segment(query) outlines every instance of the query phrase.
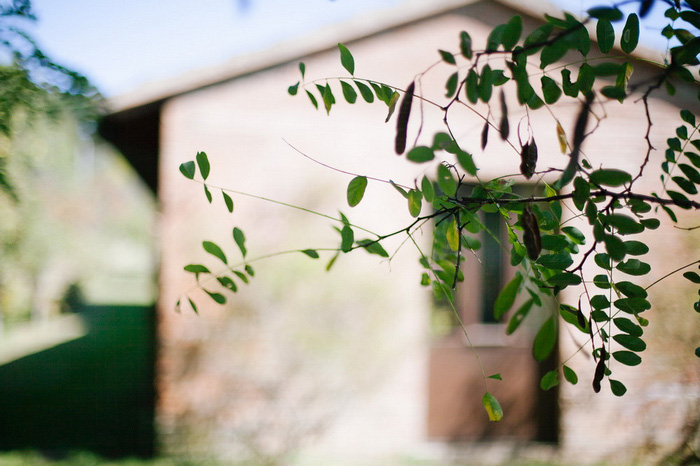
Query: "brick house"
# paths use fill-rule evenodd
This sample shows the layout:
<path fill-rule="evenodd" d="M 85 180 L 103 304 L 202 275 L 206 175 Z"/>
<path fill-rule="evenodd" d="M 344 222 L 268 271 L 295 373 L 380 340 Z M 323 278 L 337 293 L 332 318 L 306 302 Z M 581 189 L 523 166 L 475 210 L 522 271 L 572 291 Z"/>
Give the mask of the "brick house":
<path fill-rule="evenodd" d="M 190 263 L 214 264 L 200 246 L 203 239 L 218 242 L 232 259 L 237 254 L 230 230 L 236 225 L 247 233 L 248 258 L 289 250 L 337 247 L 338 237 L 330 220 L 242 194 L 266 197 L 333 216 L 339 207 L 353 223 L 382 234 L 407 225 L 405 202 L 389 185 L 371 183 L 364 201 L 355 208 L 346 207 L 345 188 L 350 178 L 306 159 L 300 152 L 335 168 L 408 185 L 432 169 L 408 164 L 393 154 L 394 123 L 384 124 L 385 106 L 339 103 L 329 115 L 314 109 L 304 96 L 289 97 L 286 87 L 299 79 L 298 61 L 307 63 L 307 80 L 337 75 L 341 72 L 336 43 L 346 43 L 355 57 L 358 75 L 401 87 L 438 60 L 437 49 L 456 49 L 459 31 L 468 30 L 476 44 L 483 44 L 488 33 L 516 13 L 523 15 L 526 32 L 535 28 L 544 11 L 539 3 L 500 1 L 445 0 L 430 2 L 411 1 L 381 17 L 363 18 L 270 50 L 145 88 L 113 101 L 114 107 L 102 124 L 101 134 L 119 148 L 158 196 L 160 206 L 159 237 L 160 251 L 156 421 L 161 449 L 167 453 L 198 457 L 276 460 L 297 451 L 302 459 L 429 458 L 437 461 L 479 454 L 502 460 L 523 455 L 563 458 L 611 459 L 624 444 L 629 457 L 651 447 L 650 440 L 665 448 L 677 441 L 688 410 L 697 408 L 699 388 L 697 363 L 681 361 L 673 377 L 655 369 L 650 356 L 647 369 L 620 370 L 631 391 L 619 400 L 607 390 L 595 395 L 589 386 L 594 364 L 580 352 L 569 361 L 583 381 L 543 394 L 537 387 L 545 366 L 535 364 L 530 354 L 533 328 L 505 338 L 503 325 L 484 318 L 486 287 L 508 281 L 507 257 L 480 258 L 501 268 L 487 273 L 476 260 L 466 261 L 467 284 L 459 290 L 460 311 L 486 372 L 503 374 L 504 382 L 488 381 L 488 390 L 499 398 L 507 415 L 503 423 L 489 424 L 479 403 L 484 387 L 478 361 L 459 333 L 431 335 L 432 295 L 418 285 L 421 272 L 417 253 L 405 244 L 390 262 L 358 252 L 340 257 L 330 273 L 324 272 L 327 255 L 316 261 L 297 253 L 251 262 L 256 276 L 223 306 L 212 304 L 182 267 Z M 631 99 L 623 107 L 616 104 L 586 150 L 602 162 L 613 149 L 623 169 L 636 166 L 643 151 L 644 113 Z M 482 121 L 465 111 L 451 120 L 466 148 L 474 151 L 476 163 L 485 177 L 517 172 L 518 159 L 502 145 L 491 144 L 484 155 L 477 155 Z M 677 113 L 693 90 L 680 86 L 675 98 L 652 99 L 652 109 L 659 117 L 653 128 L 658 148 L 677 125 Z M 541 167 L 562 165 L 554 124 L 547 112 L 534 112 L 533 130 L 540 149 Z M 213 168 L 207 183 L 215 199 L 209 206 L 199 184 L 186 180 L 177 170 L 180 163 L 193 159 L 198 150 L 207 152 Z M 438 67 L 422 84 L 439 101 L 449 69 Z M 568 358 L 583 341 L 564 330 L 560 337 L 560 358 Z M 442 130 L 440 114 L 427 107 L 423 138 Z M 186 292 L 199 304 L 199 316 L 186 307 L 178 314 L 174 304 Z M 224 206 L 219 188 L 231 188 L 235 207 L 231 215 Z M 684 250 L 680 244 L 665 240 L 666 259 Z M 562 113 L 562 126 L 572 128 L 576 107 Z M 672 270 L 661 256 L 649 259 L 656 271 Z M 636 76 L 652 73 L 654 68 L 635 62 Z M 390 252 L 402 246 L 399 239 L 385 245 Z M 666 290 L 684 284 L 670 280 Z M 418 243 L 427 246 L 427 233 Z"/>

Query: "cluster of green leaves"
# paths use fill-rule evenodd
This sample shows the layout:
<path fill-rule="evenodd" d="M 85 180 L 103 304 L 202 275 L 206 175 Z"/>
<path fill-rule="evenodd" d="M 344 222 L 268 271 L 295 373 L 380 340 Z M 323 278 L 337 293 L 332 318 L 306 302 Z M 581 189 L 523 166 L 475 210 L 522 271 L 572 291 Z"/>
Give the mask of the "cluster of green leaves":
<path fill-rule="evenodd" d="M 254 268 L 246 260 L 247 255 L 246 238 L 244 233 L 239 227 L 234 227 L 232 231 L 232 237 L 243 260 L 239 267 L 231 266 L 227 256 L 220 245 L 211 241 L 202 241 L 202 247 L 205 252 L 217 259 L 224 266 L 223 270 L 212 271 L 207 266 L 200 264 L 189 264 L 184 267 L 185 271 L 193 274 L 197 283 L 201 285 L 202 290 L 217 304 L 225 304 L 227 300 L 225 294 L 204 287 L 207 281 L 215 281 L 223 288 L 233 293 L 237 292 L 239 284 L 248 284 L 255 274 Z M 206 183 L 211 169 L 207 154 L 203 152 L 197 152 L 195 160 L 182 163 L 179 168 L 180 172 L 188 179 L 194 179 L 198 169 L 203 182 L 204 192 L 208 202 L 213 203 L 213 196 L 209 187 Z M 231 214 L 234 209 L 234 203 L 230 195 L 221 188 L 221 194 L 227 209 Z M 194 301 L 188 295 L 187 299 L 194 312 L 198 314 L 198 309 Z M 181 299 L 177 299 L 176 308 L 180 311 Z M 199 278 L 203 275 L 207 278 Z"/>
<path fill-rule="evenodd" d="M 391 236 L 411 233 L 431 222 L 434 226 L 431 254 L 420 253 L 421 285 L 430 286 L 441 299 L 453 304 L 453 290 L 464 278 L 459 266 L 464 251 L 479 249 L 478 234 L 497 235 L 483 224 L 480 212 L 500 214 L 506 227 L 507 244 L 502 244 L 517 272 L 496 298 L 493 313 L 496 320 L 507 318 L 506 333 L 514 333 L 534 308 L 541 308 L 546 299 L 559 300 L 563 289 L 583 285 L 578 304 L 561 302 L 544 320 L 533 339 L 533 356 L 538 362 L 552 356 L 562 322 L 582 333 L 592 345 L 592 355 L 596 361 L 592 386 L 597 393 L 606 377 L 613 393 L 620 396 L 628 390 L 621 381 L 612 378 L 613 360 L 624 366 L 637 366 L 646 347 L 643 337 L 648 320 L 642 315 L 651 308 L 644 279 L 652 269 L 642 258 L 650 250 L 641 234 L 661 226 L 656 214 L 662 208 L 674 224 L 679 221 L 674 209 L 700 209 L 697 185 L 700 181 L 700 156 L 691 150 L 700 150 L 695 114 L 684 108 L 675 137 L 669 138 L 663 169 L 661 194 L 636 192 L 653 148 L 647 134 L 648 151 L 637 176 L 613 166 L 592 166 L 583 149 L 583 142 L 596 131 L 588 125 L 595 107 L 628 100 L 634 71 L 631 54 L 639 43 L 640 17 L 645 17 L 654 1 L 643 0 L 637 13 L 625 14 L 616 6 L 592 8 L 582 21 L 567 13 L 561 18 L 545 15 L 544 24 L 524 36 L 522 17 L 516 16 L 491 30 L 484 49 L 475 49 L 471 36 L 464 30 L 458 35 L 457 52 L 438 50 L 439 63 L 451 70 L 445 82 L 445 103 L 431 102 L 416 93 L 416 84 L 428 71 L 420 74 L 403 89 L 356 76 L 354 58 L 347 47 L 338 43 L 341 64 L 351 77 L 305 82 L 306 65 L 299 64 L 301 79 L 287 89 L 291 96 L 303 90 L 316 109 L 321 101 L 327 113 L 337 103 L 330 83 L 338 82 L 346 103 L 356 103 L 358 91 L 367 103 L 381 102 L 388 107 L 387 122 L 396 111 L 395 152 L 414 165 L 437 161 L 433 172 L 408 187 L 387 180 L 405 200 L 411 223 L 399 231 L 355 242 L 355 228 L 343 213 L 339 221 L 340 244 L 328 265 L 328 270 L 339 255 L 361 247 L 384 258 L 390 256 L 379 243 Z M 485 150 L 492 130 L 519 154 L 521 179 L 535 181 L 530 194 L 513 191 L 516 178 L 481 180 L 477 160 L 455 137 L 446 117 L 453 106 L 466 106 L 484 118 L 480 147 Z M 690 67 L 699 64 L 700 39 L 672 23 L 662 30 L 665 37 L 677 39 L 681 44 L 670 49 L 670 62 L 660 66 L 657 77 L 634 85 L 641 92 L 648 125 L 652 126 L 647 97 L 660 88 L 674 94 L 678 80 L 695 83 Z M 529 113 L 545 107 L 553 117 L 560 148 L 569 157 L 564 167 L 537 171 L 538 149 Z M 443 110 L 446 131 L 434 134 L 431 142 L 407 146 L 409 124 L 415 98 Z M 528 135 L 524 142 L 517 134 L 519 147 L 514 146 L 505 92 L 514 93 L 519 105 L 529 110 L 518 126 L 526 124 Z M 700 3 L 695 0 L 671 5 L 665 15 L 672 21 L 681 20 L 697 28 L 700 24 Z M 554 105 L 564 99 L 580 107 L 570 137 L 556 118 Z M 347 202 L 351 208 L 361 204 L 368 185 L 368 176 L 357 173 L 347 185 Z M 558 385 L 561 377 L 575 385 L 579 376 L 564 363 L 559 368 L 544 375 L 540 384 L 544 390 Z M 504 415 L 496 399 L 487 392 L 482 401 L 490 419 L 496 421 Z M 586 220 L 592 241 L 580 230 L 566 222 L 563 200 L 570 216 Z M 593 43 L 585 24 L 596 20 L 595 43 L 603 58 L 592 58 Z M 622 54 L 612 50 L 617 40 L 613 23 L 624 22 L 618 44 Z M 697 272 L 683 273 L 692 283 L 700 283 Z M 194 174 L 194 161 L 182 172 L 190 179 Z M 584 266 L 592 261 L 598 267 L 592 277 Z M 301 251 L 313 258 L 319 257 L 316 249 Z M 543 174 L 554 173 L 556 179 L 549 183 Z M 525 295 L 517 309 L 513 310 L 518 295 Z M 457 326 L 461 322 L 456 309 L 452 306 Z M 698 259 L 676 271 L 699 263 Z M 694 307 L 700 313 L 700 300 Z"/>

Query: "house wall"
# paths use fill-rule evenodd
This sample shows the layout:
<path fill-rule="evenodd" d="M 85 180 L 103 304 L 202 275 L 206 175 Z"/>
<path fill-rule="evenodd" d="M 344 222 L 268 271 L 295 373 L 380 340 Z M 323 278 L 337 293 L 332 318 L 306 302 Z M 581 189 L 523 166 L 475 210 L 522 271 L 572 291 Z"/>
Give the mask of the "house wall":
<path fill-rule="evenodd" d="M 157 417 L 163 451 L 190 456 L 276 458 L 303 447 L 310 456 L 350 458 L 356 456 L 419 455 L 426 441 L 430 293 L 418 285 L 421 272 L 415 248 L 401 236 L 386 242 L 386 250 L 398 253 L 389 262 L 359 251 L 340 257 L 330 273 L 323 271 L 330 253 L 315 261 L 298 253 L 258 261 L 254 258 L 282 251 L 339 245 L 332 220 L 241 194 L 262 196 L 336 217 L 338 207 L 356 224 L 381 234 L 399 229 L 410 222 L 404 200 L 389 184 L 370 182 L 364 202 L 354 208 L 346 207 L 345 190 L 351 177 L 310 161 L 294 149 L 335 168 L 412 186 L 415 179 L 434 172 L 435 164 L 413 165 L 393 155 L 394 119 L 384 125 L 385 105 L 338 103 L 329 117 L 313 108 L 304 95 L 290 98 L 285 89 L 299 79 L 297 63 L 289 63 L 170 99 L 162 109 L 159 196 L 161 200 L 160 234 L 162 239 L 159 312 L 158 404 Z M 594 365 L 581 351 L 568 364 L 579 372 L 579 385 L 562 387 L 561 455 L 585 455 L 592 460 L 612 455 L 624 441 L 641 439 L 646 422 L 675 425 L 675 417 L 660 419 L 659 409 L 649 409 L 650 399 L 659 403 L 658 384 L 674 385 L 661 375 L 649 381 L 645 367 L 619 372 L 631 390 L 625 398 L 615 400 L 608 390 L 594 395 L 589 384 Z M 499 6 L 480 4 L 348 44 L 355 57 L 357 74 L 405 88 L 417 73 L 438 62 L 437 49 L 457 50 L 459 30 L 467 30 L 481 44 L 492 27 L 506 21 L 512 12 Z M 215 270 L 217 261 L 200 249 L 202 239 L 218 242 L 234 264 L 240 262 L 230 232 L 235 225 L 244 230 L 255 278 L 222 306 L 213 304 L 181 268 L 188 263 L 204 263 Z M 636 166 L 643 149 L 644 116 L 639 103 L 618 104 L 606 103 L 607 118 L 585 149 L 595 166 L 614 156 L 622 169 Z M 450 122 L 464 148 L 473 151 L 483 177 L 517 173 L 520 158 L 515 151 L 494 139 L 483 155 L 476 155 L 483 121 L 462 106 L 450 114 Z M 540 152 L 539 167 L 562 166 L 567 158 L 559 152 L 552 116 L 544 110 L 532 113 L 533 130 Z M 200 185 L 182 178 L 177 165 L 193 158 L 197 151 L 207 151 L 213 167 L 208 183 L 215 200 L 209 206 Z M 307 80 L 343 75 L 336 49 L 306 58 Z M 676 125 L 676 106 L 655 101 L 654 145 L 662 150 L 666 133 Z M 444 82 L 453 69 L 439 64 L 422 82 L 429 99 L 443 103 Z M 426 105 L 420 142 L 427 143 L 442 126 L 440 112 Z M 565 360 L 584 339 L 562 330 L 561 355 Z M 563 104 L 561 123 L 570 132 L 579 105 Z M 186 307 L 175 313 L 175 303 L 186 292 L 198 303 L 199 316 Z M 680 259 L 652 258 L 655 273 L 673 269 Z M 234 190 L 235 212 L 226 212 L 219 187 Z M 509 94 L 512 128 L 523 114 Z M 409 142 L 413 142 L 419 123 L 415 116 L 410 124 Z M 697 372 L 678 383 L 697 388 Z M 426 251 L 428 228 L 415 240 Z M 575 303 L 580 292 L 572 289 L 565 297 Z M 342 95 L 336 82 L 332 82 L 338 101 Z M 660 240 L 670 246 L 668 229 Z M 664 155 L 658 150 L 650 166 Z"/>

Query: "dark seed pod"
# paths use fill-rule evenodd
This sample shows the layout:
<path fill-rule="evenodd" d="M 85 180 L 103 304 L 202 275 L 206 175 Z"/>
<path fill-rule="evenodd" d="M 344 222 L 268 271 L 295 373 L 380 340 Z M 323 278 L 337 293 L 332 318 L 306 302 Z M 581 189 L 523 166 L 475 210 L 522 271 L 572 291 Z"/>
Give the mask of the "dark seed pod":
<path fill-rule="evenodd" d="M 481 135 L 481 149 L 484 150 L 488 142 L 489 122 L 487 121 L 484 126 Z"/>
<path fill-rule="evenodd" d="M 501 117 L 499 126 L 500 134 L 502 140 L 507 140 L 509 135 L 509 131 L 508 110 L 503 90 L 502 89 L 500 94 L 501 112 Z"/>
<path fill-rule="evenodd" d="M 523 175 L 526 179 L 530 179 L 535 172 L 538 155 L 538 150 L 534 138 L 521 147 L 521 161 L 520 170 Z"/>
<path fill-rule="evenodd" d="M 521 218 L 521 223 L 524 231 L 523 236 L 523 240 L 527 250 L 529 258 L 534 261 L 539 257 L 542 248 L 541 243 L 541 237 L 538 223 L 536 215 L 531 210 L 529 206 L 525 206 Z"/>
<path fill-rule="evenodd" d="M 406 91 L 400 105 L 397 121 L 397 131 L 395 141 L 395 150 L 398 155 L 402 155 L 405 150 L 406 146 L 407 129 L 415 87 L 415 82 L 411 82 Z"/>
<path fill-rule="evenodd" d="M 601 349 L 600 357 L 597 364 L 592 385 L 594 390 L 597 394 L 601 389 L 601 381 L 603 380 L 605 372 L 605 362 L 607 358 L 607 354 L 604 345 Z"/>

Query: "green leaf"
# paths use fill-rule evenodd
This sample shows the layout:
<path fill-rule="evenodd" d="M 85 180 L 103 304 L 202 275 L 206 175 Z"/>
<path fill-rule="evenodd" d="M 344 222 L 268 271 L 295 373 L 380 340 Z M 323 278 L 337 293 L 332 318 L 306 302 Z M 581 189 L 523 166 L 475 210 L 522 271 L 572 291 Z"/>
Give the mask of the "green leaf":
<path fill-rule="evenodd" d="M 195 162 L 193 161 L 187 161 L 189 162 L 182 163 L 179 167 L 180 172 L 187 178 L 189 179 L 193 179 L 195 175 Z"/>
<path fill-rule="evenodd" d="M 616 380 L 610 379 L 609 380 L 610 386 L 612 393 L 616 396 L 622 396 L 626 393 L 627 389 L 623 383 Z"/>
<path fill-rule="evenodd" d="M 605 186 L 618 187 L 630 182 L 632 178 L 630 174 L 624 171 L 616 169 L 598 169 L 590 174 L 589 181 L 595 184 Z"/>
<path fill-rule="evenodd" d="M 341 244 L 340 248 L 342 252 L 346 253 L 351 251 L 354 243 L 354 233 L 351 227 L 347 224 L 340 230 L 341 238 Z"/>
<path fill-rule="evenodd" d="M 425 175 L 421 182 L 421 190 L 425 199 L 427 203 L 432 203 L 435 198 L 435 194 L 433 185 L 431 181 Z"/>
<path fill-rule="evenodd" d="M 577 275 L 572 273 L 566 272 L 562 272 L 550 277 L 547 281 L 550 285 L 555 286 L 561 289 L 571 285 L 577 285 L 581 283 L 581 278 Z"/>
<path fill-rule="evenodd" d="M 489 379 L 499 380 L 503 380 L 502 377 L 503 376 L 499 373 L 495 374 L 494 374 L 487 377 Z"/>
<path fill-rule="evenodd" d="M 355 64 L 354 63 L 354 59 L 352 55 L 345 45 L 338 43 L 338 48 L 340 52 L 340 57 L 342 66 L 351 74 L 349 75 L 354 75 Z"/>
<path fill-rule="evenodd" d="M 499 403 L 496 398 L 492 395 L 486 391 L 482 399 L 482 404 L 486 411 L 490 421 L 497 422 L 501 420 L 503 416 L 503 411 Z"/>
<path fill-rule="evenodd" d="M 237 291 L 237 287 L 234 281 L 230 277 L 226 276 L 222 276 L 216 278 L 219 283 L 224 287 L 230 290 L 235 293 Z"/>
<path fill-rule="evenodd" d="M 624 242 L 627 254 L 634 255 L 644 255 L 649 251 L 649 247 L 645 243 L 638 241 L 626 241 Z"/>
<path fill-rule="evenodd" d="M 696 120 L 694 114 L 690 111 L 686 109 L 682 110 L 681 109 L 680 115 L 683 120 L 684 121 L 692 126 L 695 126 L 696 122 Z"/>
<path fill-rule="evenodd" d="M 460 233 L 458 228 L 457 223 L 455 218 L 453 218 L 448 225 L 445 233 L 448 246 L 449 246 L 452 251 L 458 251 L 460 246 Z"/>
<path fill-rule="evenodd" d="M 336 101 L 331 88 L 329 84 L 325 86 L 316 85 L 319 89 L 327 114 L 329 114 L 332 107 L 332 105 L 336 103 Z"/>
<path fill-rule="evenodd" d="M 621 10 L 614 6 L 602 6 L 589 9 L 587 13 L 589 16 L 600 20 L 601 19 L 607 20 L 612 22 L 616 22 L 622 19 L 624 16 Z"/>
<path fill-rule="evenodd" d="M 614 302 L 615 307 L 627 313 L 633 314 L 637 314 L 645 311 L 651 308 L 650 303 L 646 299 L 638 297 L 633 298 L 625 298 L 619 299 Z"/>
<path fill-rule="evenodd" d="M 457 186 L 457 182 L 452 175 L 449 169 L 444 165 L 440 164 L 437 169 L 437 177 L 438 185 L 444 194 L 448 196 L 453 196 L 456 194 Z"/>
<path fill-rule="evenodd" d="M 365 84 L 356 80 L 352 82 L 354 82 L 360 92 L 360 93 L 364 100 L 368 103 L 372 103 L 374 100 L 374 95 L 369 87 Z"/>
<path fill-rule="evenodd" d="M 561 227 L 562 232 L 566 234 L 574 243 L 580 245 L 585 244 L 585 236 L 580 230 L 575 227 L 571 226 Z"/>
<path fill-rule="evenodd" d="M 206 197 L 209 203 L 212 203 L 213 199 L 212 195 L 207 185 L 205 184 L 204 183 L 203 187 L 205 194 Z"/>
<path fill-rule="evenodd" d="M 244 233 L 238 227 L 234 227 L 232 234 L 235 242 L 238 246 L 240 250 L 243 257 L 245 257 L 247 253 L 247 250 L 245 246 L 245 241 L 246 241 Z"/>
<path fill-rule="evenodd" d="M 303 62 L 299 62 L 298 66 L 301 74 L 302 78 L 303 79 L 305 75 L 305 70 L 306 68 L 304 63 Z"/>
<path fill-rule="evenodd" d="M 347 200 L 350 207 L 354 207 L 360 203 L 364 195 L 366 187 L 368 182 L 366 176 L 357 176 L 351 180 L 347 188 Z"/>
<path fill-rule="evenodd" d="M 542 76 L 541 80 L 543 96 L 546 103 L 549 104 L 554 104 L 560 97 L 562 93 L 561 89 L 559 87 L 555 81 L 547 76 Z"/>
<path fill-rule="evenodd" d="M 639 223 L 632 217 L 622 214 L 613 213 L 613 214 L 598 216 L 604 224 L 617 228 L 617 233 L 623 235 L 636 234 L 644 231 L 644 226 Z"/>
<path fill-rule="evenodd" d="M 381 257 L 389 258 L 389 255 L 385 249 L 381 245 L 378 241 L 365 239 L 358 241 L 358 244 L 365 249 L 368 253 L 378 255 Z"/>
<path fill-rule="evenodd" d="M 629 366 L 635 366 L 639 365 L 642 361 L 641 357 L 635 353 L 630 351 L 617 351 L 612 353 L 612 357 L 619 362 L 624 365 Z"/>
<path fill-rule="evenodd" d="M 255 273 L 255 272 L 252 266 L 248 264 L 247 263 L 244 267 L 244 268 L 246 272 L 250 277 L 254 277 Z"/>
<path fill-rule="evenodd" d="M 419 217 L 422 207 L 422 195 L 420 191 L 414 189 L 408 190 L 408 206 L 409 212 L 412 217 Z"/>
<path fill-rule="evenodd" d="M 683 273 L 683 277 L 692 282 L 698 284 L 700 284 L 700 276 L 699 274 L 695 272 L 690 271 L 688 272 Z"/>
<path fill-rule="evenodd" d="M 408 199 L 408 193 L 400 186 L 395 183 L 391 180 L 389 180 L 390 184 L 405 198 Z"/>
<path fill-rule="evenodd" d="M 473 104 L 477 103 L 479 96 L 478 90 L 478 86 L 479 76 L 473 68 L 469 70 L 467 75 L 465 87 L 465 92 L 468 99 Z"/>
<path fill-rule="evenodd" d="M 596 28 L 596 35 L 599 48 L 601 52 L 605 54 L 609 53 L 612 48 L 614 44 L 615 39 L 615 35 L 613 27 L 610 21 L 605 19 L 602 19 L 598 21 Z"/>
<path fill-rule="evenodd" d="M 530 311 L 534 303 L 534 299 L 531 298 L 524 303 L 514 312 L 507 325 L 506 330 L 506 335 L 511 335 L 520 325 Z"/>
<path fill-rule="evenodd" d="M 568 44 L 560 40 L 545 46 L 542 51 L 540 57 L 540 68 L 544 70 L 547 66 L 563 58 L 568 50 Z"/>
<path fill-rule="evenodd" d="M 512 50 L 519 40 L 522 33 L 523 26 L 522 19 L 519 15 L 514 15 L 505 25 L 502 35 L 501 42 L 505 50 Z"/>
<path fill-rule="evenodd" d="M 340 81 L 341 86 L 344 98 L 348 103 L 353 104 L 357 101 L 357 94 L 353 87 L 348 83 L 344 81 Z"/>
<path fill-rule="evenodd" d="M 624 334 L 618 334 L 613 336 L 613 339 L 622 346 L 631 351 L 638 352 L 643 352 L 646 348 L 646 344 L 643 340 L 638 337 L 632 335 Z"/>
<path fill-rule="evenodd" d="M 590 300 L 590 304 L 593 309 L 599 310 L 606 309 L 610 307 L 610 302 L 606 296 L 602 295 L 594 295 Z"/>
<path fill-rule="evenodd" d="M 300 251 L 302 252 L 302 253 L 313 259 L 317 259 L 320 257 L 317 251 L 313 249 L 305 249 Z"/>
<path fill-rule="evenodd" d="M 498 320 L 512 307 L 523 280 L 522 274 L 517 273 L 514 278 L 505 285 L 498 295 L 494 303 L 493 315 L 496 320 Z"/>
<path fill-rule="evenodd" d="M 247 276 L 243 273 L 239 271 L 235 270 L 231 271 L 240 279 L 246 284 L 250 283 L 249 282 L 249 280 Z"/>
<path fill-rule="evenodd" d="M 679 192 L 667 189 L 666 192 L 673 202 L 679 207 L 684 209 L 688 209 L 692 208 L 692 205 L 687 197 L 683 194 Z"/>
<path fill-rule="evenodd" d="M 188 298 L 189 303 L 193 311 L 197 314 L 198 314 L 198 310 L 197 307 L 194 302 L 191 298 Z"/>
<path fill-rule="evenodd" d="M 222 191 L 222 195 L 226 206 L 229 212 L 232 213 L 234 209 L 234 204 L 232 199 L 226 192 Z"/>
<path fill-rule="evenodd" d="M 502 42 L 502 38 L 505 27 L 505 23 L 497 26 L 492 30 L 487 39 L 487 43 L 486 50 L 488 52 L 496 51 Z"/>
<path fill-rule="evenodd" d="M 561 253 L 549 254 L 540 256 L 537 260 L 537 263 L 545 267 L 557 270 L 563 270 L 567 268 L 573 264 L 573 260 L 570 254 L 566 252 L 559 252 Z"/>
<path fill-rule="evenodd" d="M 493 77 L 492 70 L 488 64 L 482 68 L 481 73 L 479 80 L 478 88 L 479 98 L 483 101 L 487 103 L 489 101 L 492 94 L 493 86 Z"/>
<path fill-rule="evenodd" d="M 454 72 L 448 79 L 445 86 L 446 90 L 446 94 L 445 97 L 450 98 L 454 96 L 456 92 L 458 84 L 458 72 Z"/>
<path fill-rule="evenodd" d="M 625 318 L 620 317 L 618 318 L 614 318 L 613 321 L 617 328 L 633 336 L 640 337 L 643 333 L 643 329 L 638 325 L 632 321 Z"/>
<path fill-rule="evenodd" d="M 300 82 L 297 82 L 297 83 L 288 87 L 288 93 L 293 96 L 297 95 Z"/>
<path fill-rule="evenodd" d="M 636 259 L 628 259 L 627 261 L 619 263 L 616 268 L 622 272 L 630 275 L 639 276 L 647 274 L 651 269 L 650 265 L 644 262 L 640 261 Z"/>
<path fill-rule="evenodd" d="M 563 370 L 564 376 L 567 381 L 573 385 L 577 385 L 578 379 L 577 375 L 574 370 L 565 365 L 563 365 Z"/>
<path fill-rule="evenodd" d="M 471 38 L 467 32 L 463 31 L 460 34 L 460 50 L 463 56 L 468 59 L 471 59 L 472 55 L 472 48 L 471 44 L 472 44 Z"/>
<path fill-rule="evenodd" d="M 183 267 L 186 272 L 194 273 L 195 275 L 195 279 L 198 280 L 199 278 L 199 274 L 202 273 L 211 273 L 209 269 L 206 266 L 198 264 L 190 264 Z"/>
<path fill-rule="evenodd" d="M 313 106 L 317 109 L 318 109 L 318 102 L 314 95 L 310 92 L 311 91 L 306 90 L 306 93 L 310 100 Z"/>
<path fill-rule="evenodd" d="M 557 338 L 556 321 L 553 316 L 546 320 L 539 330 L 533 343 L 533 355 L 536 360 L 541 361 L 547 358 L 552 352 L 555 346 Z"/>
<path fill-rule="evenodd" d="M 207 156 L 205 152 L 198 152 L 196 156 L 197 165 L 198 165 L 202 177 L 205 181 L 207 179 L 210 172 L 210 165 Z"/>
<path fill-rule="evenodd" d="M 212 242 L 208 241 L 203 241 L 202 245 L 205 251 L 214 256 L 220 259 L 224 264 L 228 264 L 227 259 L 221 248 L 216 244 Z"/>
<path fill-rule="evenodd" d="M 559 376 L 558 371 L 554 370 L 546 373 L 541 379 L 540 384 L 540 388 L 545 391 L 549 390 L 554 387 L 559 385 Z"/>
<path fill-rule="evenodd" d="M 631 53 L 637 46 L 639 38 L 639 19 L 636 13 L 631 13 L 628 17 L 622 32 L 620 44 L 621 49 L 626 53 Z"/>
<path fill-rule="evenodd" d="M 447 63 L 450 64 L 455 65 L 456 63 L 455 57 L 452 53 L 442 50 L 438 50 L 442 60 Z"/>
<path fill-rule="evenodd" d="M 469 174 L 475 177 L 478 170 L 474 162 L 471 154 L 461 150 L 457 150 L 456 154 L 459 165 Z"/>
<path fill-rule="evenodd" d="M 616 283 L 616 288 L 622 293 L 626 296 L 631 298 L 638 297 L 645 298 L 649 295 L 646 290 L 640 286 L 635 284 L 628 281 L 622 281 Z"/>
<path fill-rule="evenodd" d="M 219 293 L 213 292 L 207 290 L 203 290 L 211 297 L 212 300 L 219 304 L 225 304 L 226 300 L 225 296 Z"/>
<path fill-rule="evenodd" d="M 434 151 L 430 147 L 424 146 L 416 146 L 408 152 L 406 156 L 408 160 L 417 163 L 422 163 L 427 162 L 433 160 L 435 156 Z"/>

